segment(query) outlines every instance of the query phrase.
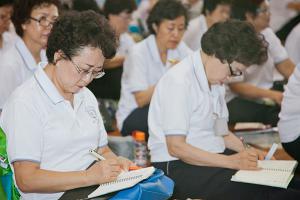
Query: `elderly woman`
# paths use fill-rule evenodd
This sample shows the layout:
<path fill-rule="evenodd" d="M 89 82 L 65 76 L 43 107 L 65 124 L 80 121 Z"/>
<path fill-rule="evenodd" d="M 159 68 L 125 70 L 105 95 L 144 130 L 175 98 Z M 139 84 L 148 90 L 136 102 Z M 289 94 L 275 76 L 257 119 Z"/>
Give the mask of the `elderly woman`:
<path fill-rule="evenodd" d="M 122 135 L 130 135 L 134 130 L 138 130 L 148 132 L 147 118 L 148 114 L 148 108 L 155 86 L 161 77 L 172 65 L 187 56 L 191 51 L 181 40 L 187 25 L 187 12 L 183 5 L 180 2 L 171 0 L 162 0 L 157 3 L 151 11 L 147 22 L 151 35 L 141 42 L 135 45 L 130 51 L 128 56 L 125 60 L 121 84 L 121 96 L 118 110 L 116 115 L 118 128 L 121 130 Z"/>
<path fill-rule="evenodd" d="M 257 160 L 265 158 L 265 153 L 253 148 L 245 148 L 243 144 L 235 135 L 228 131 L 227 123 L 228 115 L 224 96 L 225 90 L 223 83 L 227 81 L 229 77 L 239 75 L 250 65 L 255 63 L 259 64 L 266 60 L 267 52 L 263 39 L 248 23 L 237 21 L 228 21 L 221 23 L 215 23 L 203 36 L 201 42 L 201 50 L 195 52 L 175 66 L 163 76 L 157 85 L 152 98 L 149 111 L 149 139 L 148 143 L 151 156 L 151 161 L 155 167 L 162 169 L 166 174 L 174 180 L 175 184 L 174 198 L 182 199 L 191 198 L 238 200 L 243 199 L 258 199 L 262 200 L 269 199 L 300 199 L 300 190 L 289 189 L 285 190 L 259 185 L 231 182 L 231 177 L 238 169 L 257 170 Z"/>
<path fill-rule="evenodd" d="M 26 80 L 32 76 L 34 72 L 38 67 L 38 63 L 41 61 L 47 61 L 44 48 L 46 47 L 48 38 L 53 24 L 58 16 L 58 8 L 59 4 L 58 0 L 17 0 L 14 4 L 14 11 L 12 16 L 12 20 L 19 38 L 15 45 L 4 53 L 0 65 L 0 109 L 2 108 L 5 102 L 15 88 L 22 84 Z"/>
<path fill-rule="evenodd" d="M 124 158 L 118 157 L 107 147 L 107 137 L 99 111 L 96 98 L 86 87 L 94 78 L 101 78 L 104 74 L 103 67 L 104 59 L 114 57 L 116 49 L 116 41 L 113 32 L 105 19 L 91 10 L 80 13 L 73 13 L 62 17 L 55 23 L 47 44 L 47 56 L 49 63 L 40 63 L 38 69 L 31 78 L 15 90 L 4 107 L 1 119 L 1 126 L 7 135 L 7 144 L 9 160 L 14 170 L 16 183 L 21 193 L 22 199 L 34 200 L 53 199 L 58 199 L 65 190 L 103 183 L 115 180 L 120 172 L 121 168 L 127 170 L 131 162 Z M 93 148 L 107 160 L 98 162 L 88 169 L 89 165 L 94 161 L 94 157 L 88 153 Z"/>
<path fill-rule="evenodd" d="M 295 66 L 288 56 L 287 52 L 273 31 L 269 26 L 270 17 L 269 2 L 265 0 L 235 0 L 232 5 L 232 9 L 231 13 L 233 18 L 246 21 L 250 23 L 254 26 L 256 31 L 262 33 L 269 44 L 268 49 L 268 60 L 260 65 L 251 65 L 245 72 L 243 82 L 238 82 L 229 84 L 229 89 L 226 95 L 226 97 L 229 113 L 229 122 L 233 124 L 237 122 L 251 122 L 255 121 L 276 126 L 279 119 L 278 115 L 283 96 L 282 90 L 284 89 L 275 84 L 274 83 L 274 70 L 277 70 L 285 79 L 289 78 L 293 71 Z"/>

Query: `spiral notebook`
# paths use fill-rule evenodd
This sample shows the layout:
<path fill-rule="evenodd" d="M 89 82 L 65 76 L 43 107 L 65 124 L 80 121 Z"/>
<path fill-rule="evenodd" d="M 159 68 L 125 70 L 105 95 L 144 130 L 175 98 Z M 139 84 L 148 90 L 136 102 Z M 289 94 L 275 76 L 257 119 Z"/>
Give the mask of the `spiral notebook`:
<path fill-rule="evenodd" d="M 297 165 L 297 161 L 275 160 L 264 160 L 262 161 L 258 161 L 258 167 L 263 168 L 260 170 L 255 171 L 245 170 L 239 170 L 236 174 L 232 176 L 231 181 L 256 184 L 283 188 L 287 188 L 292 178 L 293 178 L 295 169 Z"/>
<path fill-rule="evenodd" d="M 149 177 L 154 173 L 155 169 L 154 167 L 146 167 L 148 168 L 144 168 L 127 172 L 121 173 L 117 179 L 116 181 L 111 182 L 99 185 L 99 187 L 90 194 L 89 193 L 88 198 L 91 198 L 103 195 L 109 193 L 117 191 L 134 186 L 135 185 L 143 180 L 148 178 Z"/>

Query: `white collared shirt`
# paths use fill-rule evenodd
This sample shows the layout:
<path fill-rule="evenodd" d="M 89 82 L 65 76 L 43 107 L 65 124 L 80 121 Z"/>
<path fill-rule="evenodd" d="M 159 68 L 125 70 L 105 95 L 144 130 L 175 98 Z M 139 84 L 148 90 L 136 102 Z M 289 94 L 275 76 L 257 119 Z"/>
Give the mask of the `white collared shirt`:
<path fill-rule="evenodd" d="M 44 71 L 42 65 L 32 77 L 14 91 L 3 108 L 0 124 L 7 136 L 7 150 L 10 163 L 27 160 L 33 162 L 39 163 L 41 169 L 55 171 L 66 172 L 84 170 L 93 162 L 94 158 L 89 154 L 89 150 L 107 145 L 107 137 L 98 108 L 98 104 L 94 95 L 86 88 L 84 88 L 74 95 L 73 108 L 70 102 L 64 99 Z M 22 199 L 29 200 L 57 200 L 63 193 L 42 194 L 32 193 L 21 193 Z"/>
<path fill-rule="evenodd" d="M 2 108 L 5 102 L 13 91 L 26 80 L 31 77 L 38 66 L 29 50 L 21 38 L 18 38 L 14 46 L 6 51 L 4 53 L 1 59 L 0 66 L 0 109 Z M 47 61 L 45 50 L 42 50 L 40 54 L 41 56 L 41 61 L 43 62 Z"/>
<path fill-rule="evenodd" d="M 2 48 L 0 48 L 0 57 L 2 60 L 1 55 L 2 57 L 5 51 L 6 51 L 14 45 L 17 39 L 17 37 L 15 33 L 6 31 L 6 32 L 3 33 L 2 36 L 3 41 Z"/>
<path fill-rule="evenodd" d="M 168 151 L 165 137 L 169 135 L 182 135 L 186 136 L 186 142 L 195 147 L 207 151 L 215 153 L 222 153 L 225 149 L 224 137 L 216 135 L 214 130 L 215 116 L 228 120 L 228 112 L 224 98 L 225 94 L 225 90 L 224 86 L 218 85 L 212 85 L 210 90 L 204 68 L 199 51 L 198 50 L 175 66 L 163 76 L 157 85 L 151 100 L 148 117 L 149 135 L 148 145 L 150 152 L 152 162 L 162 162 L 179 159 L 171 156 Z M 225 126 L 223 131 L 227 133 L 229 127 Z"/>
<path fill-rule="evenodd" d="M 187 29 L 183 37 L 183 40 L 187 45 L 189 47 L 194 51 L 195 51 L 201 48 L 201 39 L 203 35 L 208 29 L 205 17 L 204 15 L 201 15 L 190 21 Z"/>
<path fill-rule="evenodd" d="M 289 79 L 288 83 L 285 89 L 283 100 L 281 106 L 281 111 L 279 115 L 280 119 L 278 123 L 279 133 L 281 141 L 285 143 L 294 141 L 296 139 L 300 136 L 300 89 L 299 91 L 300 85 L 300 64 L 298 64 L 295 69 L 293 73 Z"/>
<path fill-rule="evenodd" d="M 145 90 L 149 87 L 155 85 L 164 73 L 171 67 L 171 63 L 167 62 L 165 66 L 161 60 L 158 49 L 155 39 L 155 35 L 151 35 L 141 42 L 136 44 L 132 49 L 131 47 L 129 54 L 124 63 L 121 84 L 121 97 L 119 103 L 118 110 L 116 114 L 118 129 L 122 130 L 123 122 L 127 117 L 134 109 L 138 107 L 133 93 L 139 91 Z M 167 60 L 173 59 L 178 61 L 181 60 L 188 55 L 192 51 L 181 41 L 175 50 L 168 50 L 167 56 Z"/>
<path fill-rule="evenodd" d="M 129 50 L 135 43 L 135 42 L 132 37 L 129 33 L 126 32 L 121 34 L 119 39 L 120 43 L 119 48 L 118 46 L 117 53 L 115 54 L 122 56 L 127 56 L 129 52 Z"/>
<path fill-rule="evenodd" d="M 294 27 L 294 28 L 289 34 L 286 40 L 285 45 L 287 51 L 289 56 L 293 62 L 297 64 L 300 63 L 300 22 L 298 25 Z"/>
<path fill-rule="evenodd" d="M 276 69 L 275 65 L 282 62 L 287 59 L 288 59 L 288 55 L 287 52 L 276 35 L 274 33 L 271 28 L 266 28 L 261 32 L 264 36 L 266 40 L 269 44 L 268 49 L 268 58 L 267 60 L 264 64 L 260 65 L 252 65 L 246 69 L 245 73 L 244 74 L 244 81 L 242 82 L 248 83 L 257 87 L 265 89 L 269 89 L 272 88 L 274 79 L 274 72 Z M 226 93 L 226 101 L 228 102 L 237 96 L 237 94 L 233 93 L 228 86 Z"/>

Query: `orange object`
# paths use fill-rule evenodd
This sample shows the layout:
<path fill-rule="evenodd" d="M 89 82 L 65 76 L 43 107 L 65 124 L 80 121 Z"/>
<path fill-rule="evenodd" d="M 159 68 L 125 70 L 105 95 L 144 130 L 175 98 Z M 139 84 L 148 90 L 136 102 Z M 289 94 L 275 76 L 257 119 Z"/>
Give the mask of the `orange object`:
<path fill-rule="evenodd" d="M 143 167 L 135 166 L 130 166 L 129 169 L 129 171 L 141 169 Z"/>
<path fill-rule="evenodd" d="M 135 140 L 140 141 L 145 141 L 145 133 L 141 131 L 136 131 L 135 130 L 134 135 Z"/>

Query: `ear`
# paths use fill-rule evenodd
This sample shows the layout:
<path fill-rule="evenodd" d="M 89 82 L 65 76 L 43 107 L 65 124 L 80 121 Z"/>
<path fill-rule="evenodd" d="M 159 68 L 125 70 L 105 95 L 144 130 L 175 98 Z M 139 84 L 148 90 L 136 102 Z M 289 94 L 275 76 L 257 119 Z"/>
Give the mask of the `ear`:
<path fill-rule="evenodd" d="M 21 26 L 24 32 L 25 29 L 26 31 L 26 24 L 25 23 L 21 25 Z"/>
<path fill-rule="evenodd" d="M 64 55 L 62 51 L 60 50 L 58 50 L 58 51 L 54 53 L 54 57 L 53 61 L 54 59 L 54 64 L 55 64 L 58 62 L 56 61 L 60 61 L 59 60 L 64 58 L 63 55 Z"/>
<path fill-rule="evenodd" d="M 248 12 L 247 11 L 245 15 L 246 21 L 251 22 L 253 21 L 255 16 L 254 17 L 253 13 Z"/>
<path fill-rule="evenodd" d="M 155 32 L 156 33 L 157 33 L 157 29 L 158 29 L 156 24 L 154 23 L 152 23 L 152 27 Z"/>

